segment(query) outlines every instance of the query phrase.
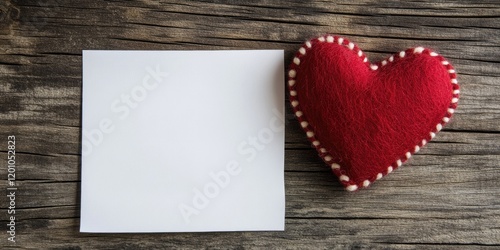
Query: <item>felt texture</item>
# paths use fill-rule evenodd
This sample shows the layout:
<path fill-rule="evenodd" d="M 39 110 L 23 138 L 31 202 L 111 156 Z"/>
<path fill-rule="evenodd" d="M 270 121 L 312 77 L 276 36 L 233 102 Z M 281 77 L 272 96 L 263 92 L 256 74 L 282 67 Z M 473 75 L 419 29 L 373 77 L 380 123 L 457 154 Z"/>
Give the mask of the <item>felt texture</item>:
<path fill-rule="evenodd" d="M 372 64 L 358 46 L 341 37 L 330 35 L 326 35 L 308 41 L 299 49 L 290 65 L 288 80 L 291 104 L 299 121 L 307 136 L 320 155 L 347 190 L 352 191 L 365 187 L 396 169 L 435 136 L 447 122 L 456 109 L 459 95 L 459 87 L 453 67 L 446 59 L 431 50 L 420 47 L 408 49 L 395 54 L 377 63 Z"/>

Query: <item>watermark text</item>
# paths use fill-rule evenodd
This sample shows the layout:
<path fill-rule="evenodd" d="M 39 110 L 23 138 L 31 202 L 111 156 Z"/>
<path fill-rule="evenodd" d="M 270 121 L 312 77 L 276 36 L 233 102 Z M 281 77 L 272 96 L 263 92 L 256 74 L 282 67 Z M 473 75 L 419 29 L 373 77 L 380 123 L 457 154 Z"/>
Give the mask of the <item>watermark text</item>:
<path fill-rule="evenodd" d="M 16 216 L 15 218 L 16 210 L 16 194 L 17 190 L 16 183 L 16 137 L 13 135 L 9 135 L 7 138 L 7 177 L 8 185 L 7 190 L 8 204 L 7 208 L 8 220 L 7 227 L 8 241 L 15 243 L 16 241 Z"/>

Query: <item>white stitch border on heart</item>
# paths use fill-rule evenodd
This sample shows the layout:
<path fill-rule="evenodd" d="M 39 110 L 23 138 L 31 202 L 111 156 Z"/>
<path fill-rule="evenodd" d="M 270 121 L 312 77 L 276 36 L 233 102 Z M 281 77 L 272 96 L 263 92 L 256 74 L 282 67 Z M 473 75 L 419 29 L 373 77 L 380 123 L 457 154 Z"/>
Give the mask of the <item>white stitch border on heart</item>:
<path fill-rule="evenodd" d="M 349 191 L 353 191 L 370 186 L 373 182 L 380 179 L 394 170 L 399 167 L 424 146 L 442 129 L 445 124 L 449 122 L 457 106 L 460 92 L 456 72 L 452 65 L 443 57 L 436 53 L 426 48 L 418 47 L 405 50 L 391 56 L 377 63 L 371 64 L 366 56 L 358 46 L 344 38 L 338 36 L 326 35 L 307 41 L 301 46 L 293 59 L 288 72 L 288 85 L 291 105 L 298 120 L 307 137 L 318 152 L 323 161 L 328 165 L 344 187 Z M 411 54 L 418 56 L 429 56 L 435 58 L 440 61 L 442 66 L 448 72 L 452 91 L 450 102 L 446 113 L 442 118 L 440 122 L 436 124 L 432 130 L 414 146 L 410 148 L 403 154 L 393 160 L 393 163 L 387 166 L 384 171 L 378 172 L 369 178 L 359 181 L 354 181 L 345 168 L 322 143 L 321 138 L 318 138 L 315 132 L 308 122 L 308 114 L 302 109 L 299 101 L 301 93 L 295 88 L 302 83 L 297 80 L 297 76 L 301 73 L 301 63 L 307 56 L 309 51 L 313 49 L 316 44 L 329 43 L 333 46 L 339 46 L 354 53 L 371 71 L 376 71 L 393 63 L 395 63 Z"/>

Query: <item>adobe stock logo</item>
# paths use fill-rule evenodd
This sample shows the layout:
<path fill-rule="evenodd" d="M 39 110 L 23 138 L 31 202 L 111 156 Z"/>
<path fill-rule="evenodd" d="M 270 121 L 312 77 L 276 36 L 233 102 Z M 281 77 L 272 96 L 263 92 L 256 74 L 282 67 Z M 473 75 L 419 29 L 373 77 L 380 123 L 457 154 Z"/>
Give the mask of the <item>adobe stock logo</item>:
<path fill-rule="evenodd" d="M 146 67 L 145 70 L 147 73 L 143 78 L 141 83 L 134 86 L 128 92 L 120 94 L 120 97 L 112 101 L 109 108 L 114 115 L 113 117 L 106 117 L 100 120 L 97 128 L 91 129 L 89 130 L 83 129 L 82 134 L 82 155 L 85 156 L 92 154 L 93 149 L 101 145 L 107 135 L 111 133 L 115 130 L 115 126 L 116 120 L 123 120 L 127 119 L 132 111 L 140 106 L 140 103 L 147 99 L 149 93 L 157 88 L 169 74 L 169 73 L 160 70 L 159 64 L 153 69 L 150 67 Z"/>

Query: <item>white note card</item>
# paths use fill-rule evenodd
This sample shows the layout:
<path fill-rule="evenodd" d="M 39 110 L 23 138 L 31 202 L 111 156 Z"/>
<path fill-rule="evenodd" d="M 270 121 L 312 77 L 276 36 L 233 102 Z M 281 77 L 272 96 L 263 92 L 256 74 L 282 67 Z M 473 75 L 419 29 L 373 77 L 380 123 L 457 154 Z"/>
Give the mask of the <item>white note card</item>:
<path fill-rule="evenodd" d="M 80 232 L 102 232 L 100 233 L 242 231 L 284 231 L 285 209 L 284 175 L 284 54 L 282 50 L 200 51 L 95 51 L 85 50 L 83 54 L 81 193 L 81 211 Z"/>

